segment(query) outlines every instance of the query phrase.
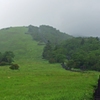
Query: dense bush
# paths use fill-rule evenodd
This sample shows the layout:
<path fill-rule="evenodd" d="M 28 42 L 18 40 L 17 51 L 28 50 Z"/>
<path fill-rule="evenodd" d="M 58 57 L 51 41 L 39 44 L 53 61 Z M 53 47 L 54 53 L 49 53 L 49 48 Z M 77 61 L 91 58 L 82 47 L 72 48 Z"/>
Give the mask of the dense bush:
<path fill-rule="evenodd" d="M 1 67 L 2 66 L 6 65 L 7 63 L 3 61 L 0 63 Z"/>
<path fill-rule="evenodd" d="M 9 68 L 13 70 L 15 70 L 19 69 L 19 65 L 17 64 L 12 64 Z"/>
<path fill-rule="evenodd" d="M 49 63 L 55 63 L 56 62 L 54 58 L 51 58 L 49 61 Z"/>
<path fill-rule="evenodd" d="M 0 52 L 0 64 L 1 66 L 6 65 L 12 64 L 14 56 L 15 56 L 13 52 L 11 51 L 7 51 L 3 53 Z"/>

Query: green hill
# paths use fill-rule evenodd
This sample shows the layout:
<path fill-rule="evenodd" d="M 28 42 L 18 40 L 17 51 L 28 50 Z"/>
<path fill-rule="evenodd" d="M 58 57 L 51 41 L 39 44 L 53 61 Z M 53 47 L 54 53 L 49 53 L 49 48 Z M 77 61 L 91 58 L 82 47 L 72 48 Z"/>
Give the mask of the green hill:
<path fill-rule="evenodd" d="M 51 26 L 42 25 L 39 27 L 37 27 L 30 25 L 26 28 L 28 28 L 28 32 L 25 34 L 30 34 L 33 38 L 33 40 L 39 41 L 41 43 L 42 42 L 47 43 L 48 39 L 51 43 L 56 44 L 58 44 L 65 40 L 66 40 L 73 37 L 74 36 L 71 36 L 65 33 L 61 32 L 55 28 L 54 28 Z"/>
<path fill-rule="evenodd" d="M 5 28 L 0 30 L 0 51 L 2 52 L 9 51 L 9 50 L 14 52 L 15 56 L 15 59 L 23 59 L 30 60 L 28 59 L 34 60 L 38 60 L 42 58 L 42 54 L 44 45 L 41 45 L 42 44 L 40 43 L 44 44 L 44 38 L 46 38 L 46 42 L 48 40 L 52 41 L 52 43 L 55 43 L 55 41 L 53 41 L 57 36 L 56 42 L 58 38 L 59 41 L 62 41 L 68 38 L 71 38 L 71 36 L 64 33 L 62 33 L 58 31 L 54 28 L 49 26 L 42 26 L 44 25 L 40 26 L 40 28 L 33 26 L 23 27 L 15 27 Z M 41 30 L 38 29 L 41 29 L 42 32 L 40 34 L 39 31 Z M 42 36 L 41 34 L 43 34 L 43 38 Z M 30 33 L 27 32 L 31 31 L 30 32 Z M 29 34 L 24 34 L 27 33 Z M 40 44 L 40 45 L 36 45 L 39 44 Z"/>

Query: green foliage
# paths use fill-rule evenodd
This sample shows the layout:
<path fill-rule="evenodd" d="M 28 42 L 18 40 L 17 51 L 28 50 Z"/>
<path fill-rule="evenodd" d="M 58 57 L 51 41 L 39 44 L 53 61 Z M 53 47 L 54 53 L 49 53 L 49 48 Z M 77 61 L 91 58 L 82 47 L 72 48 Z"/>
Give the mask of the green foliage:
<path fill-rule="evenodd" d="M 82 52 L 74 53 L 68 63 L 69 68 L 70 67 L 73 67 L 74 65 L 74 68 L 80 68 L 81 66 L 85 66 L 86 68 L 86 69 L 100 71 L 100 65 L 99 67 L 100 63 L 99 64 L 100 60 L 100 50 L 96 50 L 94 51 L 89 52 L 91 53 Z"/>
<path fill-rule="evenodd" d="M 13 52 L 11 51 L 7 51 L 2 54 L 0 51 L 0 64 L 1 66 L 11 64 L 13 61 L 14 56 L 15 56 Z"/>
<path fill-rule="evenodd" d="M 86 38 L 82 37 L 84 38 L 80 37 L 75 37 L 77 38 L 74 38 L 67 40 L 61 44 L 61 47 L 65 48 L 67 51 L 67 58 L 71 58 L 68 62 L 67 66 L 71 68 L 73 67 L 76 68 L 81 68 L 83 66 L 87 68 L 85 69 L 94 70 L 98 70 L 99 72 L 100 68 L 99 66 L 100 54 L 100 42 L 98 37 L 94 38 L 96 37 L 84 37 Z"/>
<path fill-rule="evenodd" d="M 54 62 L 60 63 L 64 63 L 64 60 L 67 58 L 65 57 L 67 56 L 63 55 L 67 53 L 65 51 L 67 50 L 57 47 L 58 46 L 53 47 L 55 46 L 49 42 L 51 41 L 48 41 L 48 42 L 44 48 L 43 52 L 42 56 L 43 54 L 43 58 L 49 60 L 49 63 Z"/>
<path fill-rule="evenodd" d="M 66 58 L 66 56 L 62 54 L 58 54 L 55 56 L 56 62 L 60 63 L 64 63 L 64 61 Z"/>
<path fill-rule="evenodd" d="M 73 38 L 65 41 L 60 44 L 55 46 L 51 44 L 50 43 L 46 45 L 44 49 L 43 54 L 44 59 L 46 59 L 50 61 L 48 62 L 52 61 L 53 58 L 56 61 L 54 62 L 60 63 L 64 63 L 67 58 L 69 60 L 67 64 L 68 67 L 72 68 L 76 68 L 80 69 L 80 68 L 84 70 L 84 69 L 91 70 L 96 70 L 100 71 L 99 63 L 100 59 L 100 43 L 99 38 L 95 37 L 97 38 L 93 37 L 86 37 L 84 38 L 80 37 L 76 37 L 78 38 Z M 51 48 L 52 46 L 52 50 Z"/>
<path fill-rule="evenodd" d="M 17 64 L 12 64 L 9 68 L 13 70 L 18 70 L 19 69 L 19 65 Z"/>
<path fill-rule="evenodd" d="M 7 64 L 7 62 L 3 61 L 1 63 L 0 61 L 0 66 L 8 65 Z"/>
<path fill-rule="evenodd" d="M 8 62 L 9 63 L 13 62 L 13 59 L 15 55 L 14 54 L 12 51 L 6 51 L 3 55 L 2 61 Z"/>
<path fill-rule="evenodd" d="M 28 34 L 30 34 L 32 36 L 33 40 L 39 41 L 43 40 L 42 39 L 39 33 L 38 29 L 39 28 L 31 25 L 29 25 L 28 28 Z"/>
<path fill-rule="evenodd" d="M 49 61 L 49 63 L 56 63 L 55 59 L 54 58 L 50 58 Z"/>
<path fill-rule="evenodd" d="M 71 60 L 70 60 L 67 62 L 67 66 L 70 68 L 75 68 L 76 64 L 72 58 Z"/>
<path fill-rule="evenodd" d="M 51 58 L 52 46 L 50 41 L 48 41 L 48 42 L 44 48 L 43 53 L 42 55 L 44 59 L 50 59 Z"/>
<path fill-rule="evenodd" d="M 0 53 L 0 63 L 2 60 L 3 56 L 1 52 Z"/>

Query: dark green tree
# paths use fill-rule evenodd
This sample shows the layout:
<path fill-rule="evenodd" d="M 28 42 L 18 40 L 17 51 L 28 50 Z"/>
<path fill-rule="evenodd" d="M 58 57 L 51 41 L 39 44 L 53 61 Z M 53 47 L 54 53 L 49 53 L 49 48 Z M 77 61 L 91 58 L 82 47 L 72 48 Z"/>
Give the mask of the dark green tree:
<path fill-rule="evenodd" d="M 81 45 L 83 45 L 85 41 L 84 38 L 82 38 Z"/>
<path fill-rule="evenodd" d="M 0 53 L 0 63 L 2 60 L 3 56 L 1 52 Z"/>
<path fill-rule="evenodd" d="M 13 59 L 15 55 L 14 54 L 12 51 L 6 51 L 3 55 L 2 61 L 8 62 L 9 63 L 13 62 Z"/>
<path fill-rule="evenodd" d="M 64 63 L 64 62 L 66 58 L 67 57 L 63 54 L 57 54 L 55 57 L 56 62 L 60 63 Z"/>
<path fill-rule="evenodd" d="M 52 45 L 50 41 L 48 41 L 48 42 L 44 48 L 43 53 L 42 55 L 44 59 L 48 59 L 49 60 L 51 58 L 52 54 Z"/>

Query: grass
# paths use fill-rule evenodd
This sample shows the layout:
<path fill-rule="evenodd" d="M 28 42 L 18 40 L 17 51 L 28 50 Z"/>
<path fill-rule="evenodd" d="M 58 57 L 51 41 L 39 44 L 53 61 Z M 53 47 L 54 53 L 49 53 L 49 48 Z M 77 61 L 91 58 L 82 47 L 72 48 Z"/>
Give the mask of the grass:
<path fill-rule="evenodd" d="M 1 52 L 3 52 L 9 50 L 13 51 L 15 55 L 15 62 L 13 63 L 17 63 L 20 67 L 20 69 L 18 70 L 13 70 L 9 69 L 9 66 L 0 66 L 0 100 L 93 100 L 89 98 L 93 97 L 94 89 L 93 85 L 97 85 L 98 76 L 100 73 L 98 72 L 90 71 L 90 73 L 85 73 L 73 72 L 67 71 L 62 68 L 60 64 L 50 64 L 46 61 L 42 59 L 43 44 L 42 46 L 36 44 L 39 42 L 33 41 L 31 36 L 27 34 L 24 33 L 27 32 L 27 28 L 25 27 L 15 27 L 7 30 L 0 30 L 0 48 Z"/>
<path fill-rule="evenodd" d="M 23 64 L 19 62 L 20 68 L 20 70 L 13 70 L 9 69 L 9 66 L 1 66 L 0 69 L 0 100 L 86 100 L 92 100 L 88 98 L 91 98 L 93 95 L 94 89 L 93 85 L 95 85 L 97 84 L 98 76 L 99 73 L 96 72 L 84 73 L 73 72 L 67 71 L 63 69 L 62 68 L 60 64 L 50 64 L 46 61 L 42 61 L 40 62 L 27 62 Z"/>
<path fill-rule="evenodd" d="M 2 52 L 9 51 L 9 50 L 13 51 L 16 56 L 15 57 L 16 60 L 20 60 L 23 59 L 27 60 L 29 59 L 34 60 L 38 60 L 42 58 L 42 54 L 43 48 L 45 46 L 41 45 L 36 45 L 39 43 L 37 42 L 32 40 L 32 39 L 31 35 L 25 34 L 25 31 L 26 33 L 28 29 L 25 27 L 15 27 L 11 28 L 7 30 L 0 30 L 0 51 Z"/>

